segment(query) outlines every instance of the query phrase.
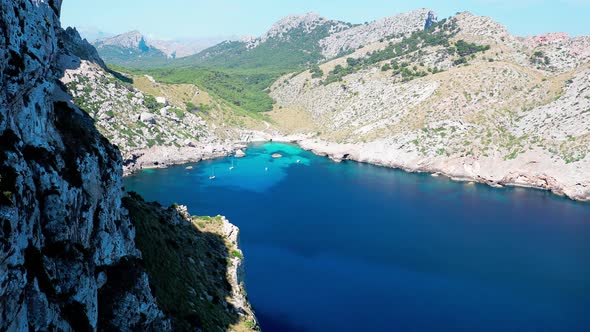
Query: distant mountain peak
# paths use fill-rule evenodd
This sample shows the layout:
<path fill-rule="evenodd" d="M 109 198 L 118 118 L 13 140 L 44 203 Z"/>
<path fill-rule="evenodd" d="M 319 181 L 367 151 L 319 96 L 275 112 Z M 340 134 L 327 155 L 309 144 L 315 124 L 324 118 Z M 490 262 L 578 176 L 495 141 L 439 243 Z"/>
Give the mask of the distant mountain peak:
<path fill-rule="evenodd" d="M 146 41 L 143 35 L 137 29 L 132 31 L 128 32 L 111 37 L 100 39 L 95 42 L 96 47 L 109 46 L 116 46 L 124 48 L 132 49 L 143 48 L 142 46 L 147 46 Z"/>
<path fill-rule="evenodd" d="M 263 35 L 260 39 L 263 42 L 269 39 L 285 34 L 294 29 L 302 28 L 305 33 L 310 33 L 319 26 L 325 23 L 332 23 L 336 26 L 339 26 L 341 30 L 349 27 L 349 24 L 342 22 L 327 19 L 314 12 L 307 12 L 309 13 L 295 15 L 291 15 L 284 17 L 272 25 L 268 32 Z"/>

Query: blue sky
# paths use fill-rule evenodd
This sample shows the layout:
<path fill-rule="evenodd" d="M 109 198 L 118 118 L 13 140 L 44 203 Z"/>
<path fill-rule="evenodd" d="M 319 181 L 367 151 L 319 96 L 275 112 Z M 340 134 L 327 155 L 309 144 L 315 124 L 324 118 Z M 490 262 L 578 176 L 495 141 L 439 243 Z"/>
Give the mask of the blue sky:
<path fill-rule="evenodd" d="M 447 17 L 459 11 L 467 10 L 479 15 L 489 16 L 507 26 L 513 34 L 522 35 L 537 34 L 547 32 L 566 32 L 572 35 L 590 35 L 590 0 L 476 0 L 464 1 L 448 0 L 401 1 L 393 0 L 215 0 L 207 1 L 191 0 L 65 0 L 62 9 L 62 22 L 63 26 L 94 27 L 107 32 L 118 33 L 134 30 L 139 30 L 154 37 L 168 39 L 197 37 L 259 35 L 268 29 L 272 24 L 283 16 L 314 11 L 323 16 L 354 23 L 359 23 L 419 8 L 430 8 L 436 11 L 440 18 Z"/>

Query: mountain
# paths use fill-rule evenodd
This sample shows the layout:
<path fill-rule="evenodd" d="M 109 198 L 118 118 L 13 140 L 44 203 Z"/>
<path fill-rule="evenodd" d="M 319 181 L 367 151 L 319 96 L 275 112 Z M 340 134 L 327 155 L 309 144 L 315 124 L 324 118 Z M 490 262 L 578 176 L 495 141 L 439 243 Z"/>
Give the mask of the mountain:
<path fill-rule="evenodd" d="M 277 104 L 271 116 L 279 127 L 291 134 L 306 137 L 300 144 L 321 154 L 327 154 L 337 160 L 352 159 L 411 170 L 445 174 L 454 178 L 482 182 L 497 186 L 510 185 L 527 186 L 551 190 L 558 194 L 581 200 L 590 200 L 590 36 L 570 37 L 562 33 L 523 38 L 510 35 L 506 28 L 489 18 L 462 13 L 436 23 L 431 19 L 426 29 L 403 36 L 395 34 L 363 45 L 353 53 L 333 59 L 307 71 L 285 75 L 272 85 L 270 95 Z"/>
<path fill-rule="evenodd" d="M 236 41 L 226 41 L 205 50 L 195 55 L 169 62 L 161 68 L 143 68 L 145 72 L 161 81 L 172 83 L 195 83 L 215 95 L 249 112 L 263 112 L 272 110 L 273 101 L 268 95 L 267 90 L 276 79 L 285 74 L 302 70 L 325 61 L 339 54 L 350 53 L 361 44 L 371 43 L 392 35 L 399 37 L 406 35 L 414 31 L 423 30 L 428 21 L 436 16 L 432 11 L 423 9 L 361 25 L 355 25 L 322 17 L 314 13 L 287 16 L 274 24 L 266 33 L 259 37 L 245 37 Z"/>
<path fill-rule="evenodd" d="M 220 44 L 160 69 L 149 69 L 150 77 L 161 87 L 197 84 L 200 89 L 229 108 L 250 114 L 263 111 L 269 127 L 260 134 L 260 122 L 254 121 L 238 126 L 219 121 L 214 132 L 224 127 L 228 143 L 250 130 L 254 136 L 279 139 L 287 135 L 305 147 L 338 160 L 351 159 L 417 171 L 426 171 L 466 180 L 483 182 L 494 186 L 515 185 L 546 189 L 579 200 L 590 200 L 590 141 L 590 103 L 588 73 L 590 65 L 590 36 L 570 37 L 559 32 L 529 37 L 513 37 L 505 27 L 488 17 L 477 16 L 466 12 L 439 21 L 433 11 L 421 9 L 359 25 L 353 25 L 320 17 L 313 13 L 289 16 L 279 21 L 264 35 Z M 79 91 L 100 89 L 81 87 Z"/>
<path fill-rule="evenodd" d="M 424 28 L 429 14 L 434 15 L 434 13 L 426 9 L 416 11 L 387 18 L 362 25 L 356 25 L 324 18 L 315 13 L 288 16 L 278 21 L 263 35 L 259 37 L 245 37 L 237 41 L 228 41 L 207 49 L 196 55 L 185 59 L 182 63 L 200 66 L 220 68 L 259 68 L 281 70 L 297 68 L 316 64 L 321 61 L 352 51 L 362 45 L 396 34 L 403 35 Z"/>
<path fill-rule="evenodd" d="M 91 43 L 99 39 L 102 39 L 114 36 L 115 34 L 108 32 L 103 31 L 96 27 L 84 26 L 80 26 L 82 27 L 76 27 L 76 29 L 79 33 L 82 38 L 85 39 Z"/>
<path fill-rule="evenodd" d="M 172 59 L 186 57 L 197 53 L 202 50 L 224 39 L 221 37 L 216 37 L 196 39 L 174 40 L 160 40 L 148 38 L 138 31 L 131 31 L 129 32 L 96 40 L 92 43 L 97 49 L 102 58 L 108 63 L 127 67 L 140 68 L 168 64 Z"/>
<path fill-rule="evenodd" d="M 121 206 L 122 195 L 121 160 L 118 150 L 96 131 L 89 117 L 69 103 L 67 95 L 56 82 L 61 64 L 71 65 L 76 63 L 60 60 L 58 37 L 61 32 L 59 21 L 60 1 L 1 1 L 0 22 L 7 24 L 1 33 L 0 52 L 5 60 L 0 65 L 0 98 L 2 105 L 0 109 L 0 174 L 1 178 L 0 217 L 2 225 L 0 240 L 0 316 L 0 329 L 8 331 L 45 330 L 149 329 L 169 330 L 171 325 L 158 306 L 149 286 L 148 276 L 142 266 L 141 255 L 135 245 L 133 224 Z"/>
<path fill-rule="evenodd" d="M 164 65 L 169 59 L 168 55 L 159 49 L 148 44 L 147 39 L 137 30 L 103 39 L 96 40 L 93 44 L 98 51 L 100 55 L 105 62 L 122 66 L 134 67 L 137 66 L 146 66 L 152 64 Z"/>
<path fill-rule="evenodd" d="M 91 92 L 134 93 L 126 80 L 110 74 L 94 48 L 73 29 L 62 30 L 59 21 L 61 0 L 24 0 L 20 1 L 0 1 L 0 54 L 5 61 L 0 62 L 0 315 L 0 331 L 124 331 L 221 330 L 254 331 L 258 327 L 240 281 L 242 254 L 238 247 L 238 230 L 223 217 L 191 217 L 185 207 L 176 205 L 168 207 L 146 202 L 135 193 L 125 193 L 122 189 L 122 159 L 119 150 L 100 133 L 88 113 L 76 105 L 65 84 L 58 81 L 66 71 L 76 70 L 81 66 L 94 66 L 89 75 L 105 75 L 96 78 L 104 87 Z M 118 111 L 117 106 L 105 100 L 112 113 Z M 144 127 L 146 136 L 151 129 Z"/>
<path fill-rule="evenodd" d="M 148 39 L 149 45 L 162 51 L 170 57 L 177 58 L 181 58 L 196 54 L 205 49 L 233 37 L 225 37 L 221 36 L 219 37 L 209 37 L 188 39 L 168 40 Z"/>

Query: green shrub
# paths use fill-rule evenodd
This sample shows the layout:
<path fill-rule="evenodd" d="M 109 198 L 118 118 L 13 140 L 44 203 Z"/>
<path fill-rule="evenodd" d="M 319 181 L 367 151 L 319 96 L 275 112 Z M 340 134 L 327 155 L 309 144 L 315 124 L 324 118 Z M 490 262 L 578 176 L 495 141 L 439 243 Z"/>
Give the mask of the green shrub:
<path fill-rule="evenodd" d="M 185 103 L 186 107 L 186 111 L 189 112 L 195 111 L 196 107 L 192 102 L 189 101 Z"/>
<path fill-rule="evenodd" d="M 311 68 L 310 71 L 312 74 L 312 78 L 319 78 L 323 77 L 324 73 L 320 68 L 320 67 L 316 65 Z"/>
<path fill-rule="evenodd" d="M 237 258 L 242 259 L 243 257 L 243 255 L 237 250 L 232 250 L 231 252 L 231 256 Z"/>

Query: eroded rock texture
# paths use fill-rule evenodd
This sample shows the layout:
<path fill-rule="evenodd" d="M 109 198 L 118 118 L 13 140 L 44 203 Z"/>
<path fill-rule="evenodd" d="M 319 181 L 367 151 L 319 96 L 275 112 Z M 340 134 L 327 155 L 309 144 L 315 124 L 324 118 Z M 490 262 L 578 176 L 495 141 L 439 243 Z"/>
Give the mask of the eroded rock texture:
<path fill-rule="evenodd" d="M 119 151 L 96 131 L 92 119 L 69 103 L 69 98 L 57 80 L 63 73 L 58 63 L 63 42 L 58 42 L 59 35 L 64 33 L 59 22 L 61 0 L 0 0 L 0 196 L 0 316 L 0 330 L 18 331 L 35 330 L 167 330 L 169 326 L 150 291 L 148 278 L 141 265 L 141 256 L 134 243 L 134 229 L 121 206 L 122 187 L 121 160 Z"/>

